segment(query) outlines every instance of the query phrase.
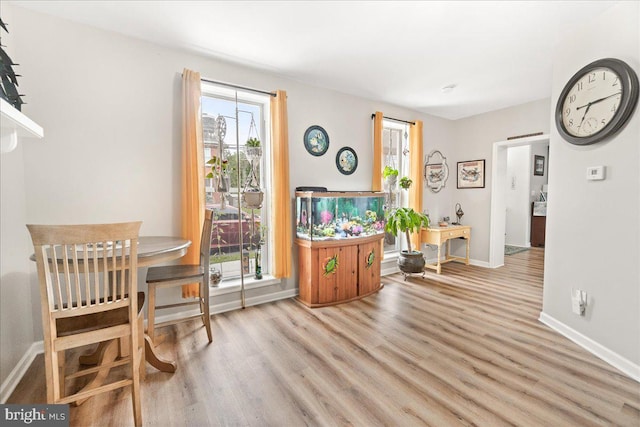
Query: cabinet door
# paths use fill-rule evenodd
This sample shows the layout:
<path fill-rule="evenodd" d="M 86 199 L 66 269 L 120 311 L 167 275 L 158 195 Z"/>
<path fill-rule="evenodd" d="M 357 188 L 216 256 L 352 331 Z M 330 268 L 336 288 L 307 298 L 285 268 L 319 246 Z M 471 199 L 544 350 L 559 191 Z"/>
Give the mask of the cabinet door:
<path fill-rule="evenodd" d="M 317 279 L 318 287 L 318 303 L 322 304 L 345 300 L 353 298 L 357 296 L 357 245 L 352 246 L 322 248 L 318 249 L 318 264 L 319 266 Z"/>
<path fill-rule="evenodd" d="M 530 238 L 531 242 L 531 246 L 536 247 L 545 247 L 546 222 L 546 216 L 531 216 L 531 234 Z"/>
<path fill-rule="evenodd" d="M 380 285 L 380 241 L 358 245 L 358 280 L 359 286 L 358 295 L 366 295 L 378 289 Z"/>

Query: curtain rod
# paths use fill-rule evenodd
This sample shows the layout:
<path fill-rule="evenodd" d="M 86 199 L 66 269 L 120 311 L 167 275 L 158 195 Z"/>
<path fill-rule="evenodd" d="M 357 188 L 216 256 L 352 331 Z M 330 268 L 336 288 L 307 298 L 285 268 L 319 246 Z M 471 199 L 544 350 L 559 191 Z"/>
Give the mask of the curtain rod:
<path fill-rule="evenodd" d="M 400 122 L 415 125 L 415 122 L 398 119 L 385 116 L 382 117 L 385 119 Z M 374 112 L 371 116 L 372 120 L 373 119 L 375 118 L 375 114 Z"/>
<path fill-rule="evenodd" d="M 202 78 L 201 77 L 201 81 L 214 84 L 230 87 L 237 89 L 240 89 L 254 92 L 269 95 L 273 97 L 277 97 L 276 93 L 246 87 L 229 83 Z"/>

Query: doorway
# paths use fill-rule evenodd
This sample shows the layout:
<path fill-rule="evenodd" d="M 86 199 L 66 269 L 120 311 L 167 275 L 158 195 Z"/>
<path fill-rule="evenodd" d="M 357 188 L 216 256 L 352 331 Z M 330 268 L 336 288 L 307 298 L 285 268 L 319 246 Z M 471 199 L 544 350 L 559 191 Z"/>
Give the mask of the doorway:
<path fill-rule="evenodd" d="M 544 134 L 519 139 L 495 142 L 493 145 L 492 156 L 492 174 L 490 230 L 489 267 L 496 268 L 504 265 L 504 253 L 506 220 L 506 207 L 507 169 L 507 152 L 508 148 L 530 145 L 549 144 L 549 134 Z"/>

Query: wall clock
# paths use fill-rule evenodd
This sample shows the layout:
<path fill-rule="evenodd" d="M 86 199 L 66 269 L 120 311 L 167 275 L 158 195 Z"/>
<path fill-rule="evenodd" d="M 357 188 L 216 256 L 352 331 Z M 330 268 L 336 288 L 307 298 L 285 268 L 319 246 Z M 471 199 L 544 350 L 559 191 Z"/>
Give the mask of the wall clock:
<path fill-rule="evenodd" d="M 637 75 L 629 65 L 619 59 L 608 58 L 595 61 L 580 69 L 567 83 L 561 93 L 557 103 L 555 115 L 556 126 L 561 136 L 570 143 L 577 145 L 588 145 L 598 142 L 615 134 L 622 128 L 631 116 L 637 103 L 639 90 Z"/>

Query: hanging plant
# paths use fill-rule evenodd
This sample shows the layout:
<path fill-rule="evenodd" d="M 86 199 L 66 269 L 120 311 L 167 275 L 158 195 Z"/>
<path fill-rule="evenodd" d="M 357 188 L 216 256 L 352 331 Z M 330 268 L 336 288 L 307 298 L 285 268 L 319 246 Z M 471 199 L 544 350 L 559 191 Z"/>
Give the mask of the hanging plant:
<path fill-rule="evenodd" d="M 0 97 L 5 100 L 18 110 L 21 110 L 21 106 L 23 102 L 21 98 L 23 95 L 19 94 L 17 89 L 18 85 L 17 80 L 17 76 L 12 67 L 14 65 L 20 65 L 14 63 L 4 50 L 0 43 Z M 4 31 L 8 33 L 7 25 L 0 19 L 0 26 Z"/>
<path fill-rule="evenodd" d="M 247 156 L 251 161 L 259 159 L 262 155 L 261 142 L 257 135 L 257 129 L 253 115 L 251 113 L 251 120 L 249 129 L 248 134 L 248 138 L 246 142 L 246 152 Z"/>
<path fill-rule="evenodd" d="M 409 178 L 405 176 L 404 175 L 401 179 L 400 177 L 399 183 L 400 187 L 406 190 L 409 189 L 412 184 L 412 180 Z"/>
<path fill-rule="evenodd" d="M 262 155 L 262 149 L 260 140 L 256 138 L 249 138 L 246 143 L 246 152 L 247 158 L 251 161 L 260 159 Z"/>

